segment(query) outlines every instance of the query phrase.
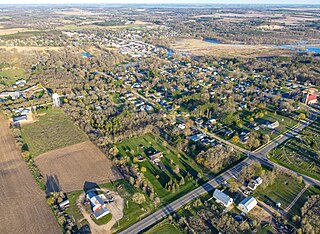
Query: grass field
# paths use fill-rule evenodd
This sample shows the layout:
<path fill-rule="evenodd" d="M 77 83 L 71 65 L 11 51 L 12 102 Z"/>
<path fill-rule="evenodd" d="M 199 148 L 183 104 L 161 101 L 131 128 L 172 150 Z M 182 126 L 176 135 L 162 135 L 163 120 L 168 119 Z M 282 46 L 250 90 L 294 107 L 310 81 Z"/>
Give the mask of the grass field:
<path fill-rule="evenodd" d="M 291 169 L 314 178 L 320 181 L 320 157 L 319 159 L 320 151 L 320 145 L 317 143 L 320 142 L 320 120 L 317 118 L 316 122 L 309 126 L 305 129 L 300 132 L 298 138 L 293 138 L 278 147 L 273 151 L 269 155 L 271 160 L 284 166 Z"/>
<path fill-rule="evenodd" d="M 24 141 L 28 146 L 28 148 L 32 156 L 35 157 L 43 153 L 60 148 L 68 146 L 88 140 L 87 136 L 76 126 L 73 123 L 69 118 L 62 110 L 58 109 L 50 109 L 43 115 L 38 117 L 38 121 L 32 124 L 23 126 L 21 130 Z"/>
<path fill-rule="evenodd" d="M 152 228 L 146 232 L 144 233 L 147 234 L 180 234 L 184 233 L 180 231 L 176 226 L 172 224 L 165 223 L 156 226 Z"/>
<path fill-rule="evenodd" d="M 119 151 L 119 155 L 123 157 L 129 156 L 132 164 L 134 156 L 143 155 L 146 159 L 144 162 L 138 163 L 139 167 L 144 167 L 148 170 L 144 174 L 147 179 L 152 183 L 157 194 L 164 202 L 168 202 L 173 200 L 179 193 L 180 195 L 189 191 L 196 187 L 195 181 L 192 180 L 181 186 L 179 192 L 172 193 L 165 189 L 165 184 L 171 179 L 175 179 L 180 180 L 181 176 L 186 177 L 187 171 L 196 179 L 198 172 L 202 172 L 201 167 L 190 157 L 182 153 L 179 154 L 176 150 L 168 145 L 169 144 L 162 139 L 152 134 L 147 134 L 142 136 L 129 139 L 116 145 Z M 151 162 L 148 158 L 145 151 L 149 148 L 152 148 L 163 153 L 164 156 L 161 161 L 165 165 L 166 170 L 162 170 L 156 165 Z M 180 169 L 179 175 L 178 175 L 172 171 L 177 164 Z M 143 144 L 143 148 L 139 146 Z M 159 177 L 157 180 L 157 175 Z"/>
<path fill-rule="evenodd" d="M 19 79 L 20 78 L 24 78 L 25 72 L 26 71 L 22 68 L 12 68 L 10 69 L 4 69 L 0 70 L 0 83 L 2 83 L 6 85 L 11 85 L 15 83 L 15 81 Z"/>
<path fill-rule="evenodd" d="M 293 53 L 290 51 L 282 50 L 274 46 L 267 46 L 245 45 L 223 44 L 214 44 L 204 41 L 197 39 L 182 39 L 172 44 L 171 47 L 174 51 L 178 52 L 187 53 L 191 53 L 197 56 L 212 55 L 222 57 L 256 57 L 275 56 L 280 55 L 285 56 Z"/>
<path fill-rule="evenodd" d="M 269 186 L 265 189 L 264 190 L 260 187 L 259 187 L 255 190 L 254 194 L 257 198 L 274 207 L 276 203 L 280 202 L 281 204 L 281 208 L 284 209 L 289 205 L 304 187 L 306 185 L 303 183 L 299 183 L 296 178 L 286 175 L 279 174 L 276 178 L 273 184 Z"/>

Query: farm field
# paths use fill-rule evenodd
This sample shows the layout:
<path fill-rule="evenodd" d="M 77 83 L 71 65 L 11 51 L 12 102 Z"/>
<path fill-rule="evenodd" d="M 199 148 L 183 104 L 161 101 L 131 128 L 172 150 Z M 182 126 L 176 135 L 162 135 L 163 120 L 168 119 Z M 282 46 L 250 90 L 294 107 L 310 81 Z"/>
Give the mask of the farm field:
<path fill-rule="evenodd" d="M 54 191 L 60 191 L 69 192 L 83 189 L 84 183 L 87 182 L 91 182 L 99 184 L 116 180 L 122 178 L 118 171 L 113 166 L 111 161 L 90 141 L 86 141 L 81 143 L 51 151 L 43 154 L 35 158 L 35 162 L 42 174 L 46 179 L 46 184 L 47 192 Z"/>
<path fill-rule="evenodd" d="M 263 190 L 260 186 L 255 190 L 254 195 L 260 200 L 271 206 L 275 207 L 275 204 L 279 202 L 281 203 L 281 208 L 284 209 L 288 206 L 305 186 L 305 184 L 303 183 L 299 183 L 299 181 L 295 178 L 291 176 L 280 174 L 278 174 L 273 184 L 268 186 L 267 188 Z"/>
<path fill-rule="evenodd" d="M 46 152 L 57 149 L 83 142 L 88 140 L 87 136 L 77 127 L 61 109 L 53 109 L 46 111 L 44 115 L 38 116 L 38 121 L 32 124 L 23 126 L 21 130 L 24 141 L 27 145 L 30 152 L 33 157 L 35 157 Z"/>
<path fill-rule="evenodd" d="M 191 53 L 196 56 L 211 55 L 222 57 L 247 57 L 245 58 L 254 57 L 261 57 L 274 56 L 282 54 L 283 55 L 288 55 L 293 53 L 290 51 L 280 49 L 273 46 L 267 46 L 245 45 L 221 44 L 214 44 L 204 41 L 197 39 L 183 39 L 178 41 L 171 45 L 171 47 L 174 51 L 189 54 L 187 53 Z"/>
<path fill-rule="evenodd" d="M 130 139 L 117 144 L 120 156 L 124 157 L 128 156 L 132 164 L 134 157 L 141 155 L 147 160 L 137 163 L 140 169 L 143 167 L 146 168 L 145 176 L 152 184 L 157 195 L 161 198 L 163 202 L 168 202 L 177 196 L 185 193 L 195 188 L 196 187 L 195 180 L 197 177 L 198 172 L 202 173 L 201 167 L 190 157 L 182 153 L 179 154 L 176 150 L 171 147 L 161 138 L 152 134 L 147 134 L 142 136 L 133 138 Z M 160 167 L 152 163 L 149 159 L 146 153 L 150 148 L 157 151 L 162 152 L 164 155 L 160 163 L 164 165 L 164 169 L 160 169 Z M 180 186 L 180 190 L 172 193 L 165 188 L 165 185 L 171 180 L 176 180 L 179 182 L 181 177 L 184 177 L 185 181 L 184 185 Z M 189 181 L 185 180 L 188 171 L 193 178 Z M 173 170 L 177 165 L 180 169 L 180 173 L 176 174 Z"/>
<path fill-rule="evenodd" d="M 0 115 L 0 140 L 1 144 L 0 151 L 1 158 L 0 159 L 0 194 L 1 198 L 0 207 L 0 214 L 1 218 L 0 233 L 34 233 L 38 234 L 47 233 L 61 233 L 59 226 L 44 197 L 44 194 L 36 184 L 29 171 L 25 162 L 21 156 L 20 152 L 16 146 L 15 140 L 9 129 L 9 125 L 8 122 L 3 115 Z"/>
<path fill-rule="evenodd" d="M 300 132 L 298 137 L 289 140 L 277 148 L 269 154 L 271 160 L 291 169 L 309 176 L 314 178 L 320 180 L 320 158 L 319 160 L 320 147 L 318 143 L 320 140 L 320 128 L 319 126 L 320 122 L 319 117 L 314 124 L 309 126 L 305 129 Z"/>

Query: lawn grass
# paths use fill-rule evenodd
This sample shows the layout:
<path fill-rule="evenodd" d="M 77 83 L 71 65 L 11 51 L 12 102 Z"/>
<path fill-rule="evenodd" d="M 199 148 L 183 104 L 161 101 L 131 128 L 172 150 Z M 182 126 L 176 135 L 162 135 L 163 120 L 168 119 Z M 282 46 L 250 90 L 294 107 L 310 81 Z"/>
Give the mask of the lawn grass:
<path fill-rule="evenodd" d="M 308 197 L 313 195 L 317 195 L 320 194 L 320 187 L 315 186 L 311 186 L 305 191 L 289 211 L 289 214 L 292 218 L 294 215 L 298 215 L 301 216 L 301 212 L 300 214 L 301 209 L 307 200 Z"/>
<path fill-rule="evenodd" d="M 281 204 L 281 208 L 284 209 L 289 205 L 304 187 L 306 185 L 303 183 L 299 183 L 297 179 L 291 176 L 287 175 L 277 174 L 277 176 L 273 184 L 268 186 L 266 189 L 261 189 L 263 188 L 259 187 L 255 190 L 254 195 L 260 200 L 274 207 L 276 203 L 280 202 Z"/>
<path fill-rule="evenodd" d="M 112 214 L 110 213 L 108 214 L 103 217 L 99 219 L 93 219 L 94 222 L 98 225 L 103 225 L 108 223 L 112 218 Z"/>
<path fill-rule="evenodd" d="M 175 225 L 166 223 L 164 223 L 159 225 L 158 225 L 152 228 L 146 232 L 144 233 L 147 234 L 182 234 L 183 232 L 178 229 Z"/>
<path fill-rule="evenodd" d="M 69 118 L 62 110 L 57 108 L 53 108 L 45 112 L 45 115 L 39 116 L 37 122 L 27 125 L 26 125 L 21 128 L 22 134 L 24 141 L 27 145 L 30 152 L 33 157 L 35 157 L 43 153 L 60 148 L 68 146 L 88 140 L 87 136 L 76 126 L 73 123 Z"/>
<path fill-rule="evenodd" d="M 14 68 L 10 69 L 4 69 L 1 71 L 0 72 L 0 83 L 2 83 L 8 86 L 13 85 L 15 82 L 17 80 L 24 77 L 25 73 L 25 69 L 21 68 Z"/>
<path fill-rule="evenodd" d="M 136 156 L 141 155 L 147 159 L 144 162 L 138 163 L 139 167 L 144 167 L 148 170 L 144 174 L 147 179 L 151 182 L 154 187 L 156 195 L 161 198 L 162 202 L 167 203 L 173 201 L 177 197 L 190 191 L 197 186 L 194 179 L 189 181 L 185 180 L 185 185 L 180 186 L 180 190 L 176 193 L 172 193 L 165 189 L 165 184 L 171 179 L 176 179 L 178 182 L 182 176 L 185 178 L 188 172 L 196 179 L 198 172 L 202 172 L 201 167 L 189 156 L 183 153 L 179 153 L 161 138 L 153 134 L 147 134 L 142 136 L 133 138 L 130 139 L 117 144 L 117 147 L 119 151 L 119 155 L 123 157 L 128 156 L 130 157 L 130 163 L 133 163 L 132 159 Z M 167 171 L 162 171 L 158 166 L 153 164 L 148 158 L 144 150 L 151 147 L 158 151 L 162 152 L 164 156 L 161 161 L 166 167 Z M 180 169 L 179 175 L 175 174 L 173 170 L 177 164 Z M 144 146 L 142 149 L 139 145 L 140 144 Z"/>
<path fill-rule="evenodd" d="M 82 223 L 81 220 L 84 219 L 84 217 L 77 206 L 77 200 L 82 192 L 83 191 L 75 191 L 77 192 L 72 192 L 67 194 L 68 199 L 70 204 L 68 209 L 66 211 L 69 215 L 70 217 L 74 219 L 75 223 L 76 225 L 77 223 L 78 228 L 81 228 L 81 225 L 83 225 L 83 221 Z"/>

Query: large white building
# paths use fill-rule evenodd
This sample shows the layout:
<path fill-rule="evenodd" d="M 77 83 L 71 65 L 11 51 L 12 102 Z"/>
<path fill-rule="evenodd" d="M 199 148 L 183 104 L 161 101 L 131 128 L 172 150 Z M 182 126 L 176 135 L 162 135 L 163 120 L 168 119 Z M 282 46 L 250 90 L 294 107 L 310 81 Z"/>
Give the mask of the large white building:
<path fill-rule="evenodd" d="M 96 192 L 89 192 L 86 196 L 89 201 L 90 201 L 93 213 L 96 219 L 99 219 L 110 213 L 110 212 L 107 208 L 105 202 L 107 199 L 104 194 L 101 194 L 97 195 Z"/>
<path fill-rule="evenodd" d="M 213 198 L 215 198 L 217 203 L 220 203 L 226 207 L 228 207 L 233 203 L 233 199 L 229 197 L 229 196 L 218 189 L 215 189 L 214 193 L 213 194 Z"/>
<path fill-rule="evenodd" d="M 247 213 L 251 211 L 257 204 L 257 200 L 253 197 L 251 196 L 249 196 L 247 197 L 239 203 L 238 208 L 245 213 Z"/>
<path fill-rule="evenodd" d="M 53 93 L 55 94 L 52 94 L 53 106 L 58 107 L 61 105 L 60 98 L 60 97 L 57 93 Z"/>

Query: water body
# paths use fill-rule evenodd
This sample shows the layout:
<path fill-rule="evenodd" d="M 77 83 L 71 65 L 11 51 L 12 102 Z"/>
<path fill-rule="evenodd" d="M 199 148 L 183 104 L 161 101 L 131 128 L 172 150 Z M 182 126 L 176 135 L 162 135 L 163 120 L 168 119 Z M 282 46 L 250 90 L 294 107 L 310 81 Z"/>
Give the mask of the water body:
<path fill-rule="evenodd" d="M 290 45 L 282 45 L 284 46 L 279 46 L 279 48 L 286 49 L 288 49 L 300 52 L 307 52 L 320 53 L 320 47 L 316 47 L 302 46 L 298 45 L 300 46 Z"/>
<path fill-rule="evenodd" d="M 208 42 L 214 44 L 223 44 L 221 42 L 215 39 L 206 39 L 203 41 Z"/>

